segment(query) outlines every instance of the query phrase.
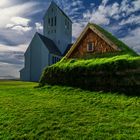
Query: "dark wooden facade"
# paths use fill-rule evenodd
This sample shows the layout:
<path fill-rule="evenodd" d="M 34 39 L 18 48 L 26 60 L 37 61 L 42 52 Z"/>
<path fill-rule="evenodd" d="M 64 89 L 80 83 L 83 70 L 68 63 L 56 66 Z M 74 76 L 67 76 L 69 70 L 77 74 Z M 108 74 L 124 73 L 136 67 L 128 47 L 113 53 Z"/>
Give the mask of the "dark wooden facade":
<path fill-rule="evenodd" d="M 93 31 L 90 29 L 88 29 L 84 36 L 82 38 L 76 46 L 75 48 L 70 55 L 69 58 L 81 58 L 88 55 L 104 53 L 111 52 L 115 52 L 116 50 L 112 47 L 104 40 Z M 88 51 L 87 48 L 88 43 L 93 43 L 93 49 L 92 51 Z"/>

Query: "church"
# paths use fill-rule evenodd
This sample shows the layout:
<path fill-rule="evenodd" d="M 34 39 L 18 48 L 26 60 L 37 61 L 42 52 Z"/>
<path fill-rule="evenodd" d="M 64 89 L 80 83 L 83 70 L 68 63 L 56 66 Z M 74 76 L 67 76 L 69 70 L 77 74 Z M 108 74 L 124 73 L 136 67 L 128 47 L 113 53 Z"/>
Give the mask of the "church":
<path fill-rule="evenodd" d="M 59 8 L 55 2 L 51 2 L 50 6 L 49 6 L 43 19 L 43 35 L 39 34 L 41 33 L 36 33 L 33 38 L 31 42 L 24 55 L 25 59 L 25 62 L 24 67 L 20 72 L 20 79 L 23 81 L 39 81 L 41 74 L 44 68 L 53 64 L 57 62 L 64 56 L 67 51 L 71 47 L 72 37 L 72 22 L 70 18 Z"/>
<path fill-rule="evenodd" d="M 57 4 L 55 2 L 51 2 L 51 3 L 43 19 L 44 23 L 43 24 L 43 35 L 39 34 L 41 33 L 36 33 L 33 38 L 31 42 L 24 55 L 25 59 L 25 62 L 24 67 L 20 72 L 20 79 L 23 81 L 39 81 L 41 75 L 44 69 L 44 68 L 56 63 L 57 62 L 63 57 L 67 59 L 74 58 L 78 59 L 79 58 L 84 58 L 88 56 L 96 54 L 111 53 L 118 52 L 122 51 L 122 48 L 116 44 L 115 45 L 116 40 L 113 42 L 111 38 L 102 32 L 101 28 L 98 27 L 98 25 L 92 23 L 88 23 L 88 24 L 85 28 L 81 34 L 77 39 L 73 45 L 72 42 L 72 22 L 70 18 L 65 14 L 63 10 L 59 8 Z"/>

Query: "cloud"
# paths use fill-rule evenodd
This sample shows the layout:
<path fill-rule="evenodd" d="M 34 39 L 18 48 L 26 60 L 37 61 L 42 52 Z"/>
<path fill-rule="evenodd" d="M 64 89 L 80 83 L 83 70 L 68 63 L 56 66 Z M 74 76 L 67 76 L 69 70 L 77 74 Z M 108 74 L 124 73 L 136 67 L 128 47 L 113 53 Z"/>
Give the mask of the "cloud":
<path fill-rule="evenodd" d="M 31 20 L 26 18 L 20 17 L 12 17 L 11 20 L 12 23 L 18 25 L 16 24 L 24 26 L 28 26 L 28 25 Z"/>
<path fill-rule="evenodd" d="M 130 44 L 128 45 L 140 54 L 140 38 L 139 40 L 140 34 L 140 27 L 138 27 L 134 30 L 131 30 L 128 35 L 127 35 L 123 38 L 120 39 L 125 42 L 126 44 Z"/>
<path fill-rule="evenodd" d="M 32 27 L 29 27 L 29 24 L 31 20 L 26 18 L 18 17 L 12 17 L 11 19 L 11 23 L 7 24 L 6 27 L 6 28 L 10 29 L 15 30 L 19 33 L 22 33 L 27 32 L 33 29 Z"/>
<path fill-rule="evenodd" d="M 23 67 L 21 65 L 13 64 L 11 64 L 0 62 L 0 79 L 8 79 L 12 78 L 10 79 L 15 78 L 19 78 L 19 72 L 18 71 Z"/>
<path fill-rule="evenodd" d="M 7 0 L 1 0 L 0 3 L 0 8 L 4 8 L 3 7 L 11 5 L 11 1 Z"/>
<path fill-rule="evenodd" d="M 123 19 L 119 24 L 119 25 L 132 24 L 140 24 L 140 16 L 137 16 L 133 14 L 127 19 Z"/>
<path fill-rule="evenodd" d="M 5 26 L 6 25 L 10 23 L 12 19 L 13 21 L 15 17 L 15 20 L 19 22 L 19 19 L 21 19 L 17 17 L 23 17 L 30 13 L 31 12 L 26 12 L 28 11 L 32 11 L 30 10 L 34 9 L 37 4 L 36 2 L 28 2 L 26 3 L 25 3 L 17 5 L 13 5 L 9 7 L 5 7 L 0 9 L 0 14 L 1 12 L 0 20 L 3 22 L 0 22 L 0 28 L 4 28 Z M 22 21 L 23 23 L 23 20 Z"/>
<path fill-rule="evenodd" d="M 37 22 L 35 23 L 35 27 L 37 31 L 42 33 L 43 31 L 43 25 L 41 23 Z"/>
<path fill-rule="evenodd" d="M 25 52 L 25 51 L 27 48 L 28 44 L 22 44 L 15 46 L 6 45 L 0 44 L 0 52 L 16 52 L 14 51 L 19 52 Z"/>
<path fill-rule="evenodd" d="M 10 78 L 11 76 L 18 77 L 19 77 L 19 71 L 22 67 L 23 69 L 24 59 L 24 53 L 27 48 L 27 44 L 23 44 L 15 47 L 8 46 L 1 44 L 0 45 L 0 78 Z"/>

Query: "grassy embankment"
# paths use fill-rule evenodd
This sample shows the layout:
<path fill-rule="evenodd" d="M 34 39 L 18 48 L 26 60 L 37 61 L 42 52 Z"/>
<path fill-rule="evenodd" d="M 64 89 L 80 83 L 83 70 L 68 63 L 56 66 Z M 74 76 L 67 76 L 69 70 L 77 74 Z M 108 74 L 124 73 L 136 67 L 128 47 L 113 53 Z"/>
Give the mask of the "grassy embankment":
<path fill-rule="evenodd" d="M 59 86 L 46 86 L 42 88 L 33 88 L 39 84 L 35 83 L 28 83 L 12 81 L 5 82 L 0 82 L 0 139 L 29 139 L 49 139 L 53 140 L 62 139 L 60 140 L 74 139 L 78 140 L 83 139 L 96 139 L 100 140 L 111 139 L 140 139 L 140 97 L 130 97 L 123 95 L 119 95 L 110 93 L 98 92 L 92 92 L 83 90 L 76 88 L 65 87 Z"/>
<path fill-rule="evenodd" d="M 61 61 L 45 69 L 40 82 L 40 85 L 44 85 L 47 83 L 53 85 L 64 85 L 78 87 L 86 89 L 95 90 L 113 91 L 122 92 L 126 92 L 126 94 L 140 94 L 140 57 L 138 56 L 123 55 L 119 55 L 117 56 L 101 58 L 96 58 L 84 60 L 82 59 L 64 59 Z"/>

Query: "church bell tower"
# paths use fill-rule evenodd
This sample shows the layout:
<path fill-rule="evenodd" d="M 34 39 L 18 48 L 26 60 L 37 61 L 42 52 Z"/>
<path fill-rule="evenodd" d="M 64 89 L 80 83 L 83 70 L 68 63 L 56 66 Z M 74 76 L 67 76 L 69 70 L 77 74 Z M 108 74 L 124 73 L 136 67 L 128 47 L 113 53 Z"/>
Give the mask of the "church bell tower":
<path fill-rule="evenodd" d="M 59 8 L 57 4 L 55 2 L 51 2 L 51 3 L 44 17 L 44 36 L 48 37 L 49 38 L 54 41 L 54 42 L 62 54 L 64 53 L 68 45 L 71 44 L 72 38 L 72 22 L 69 17 L 65 14 L 63 10 Z"/>

